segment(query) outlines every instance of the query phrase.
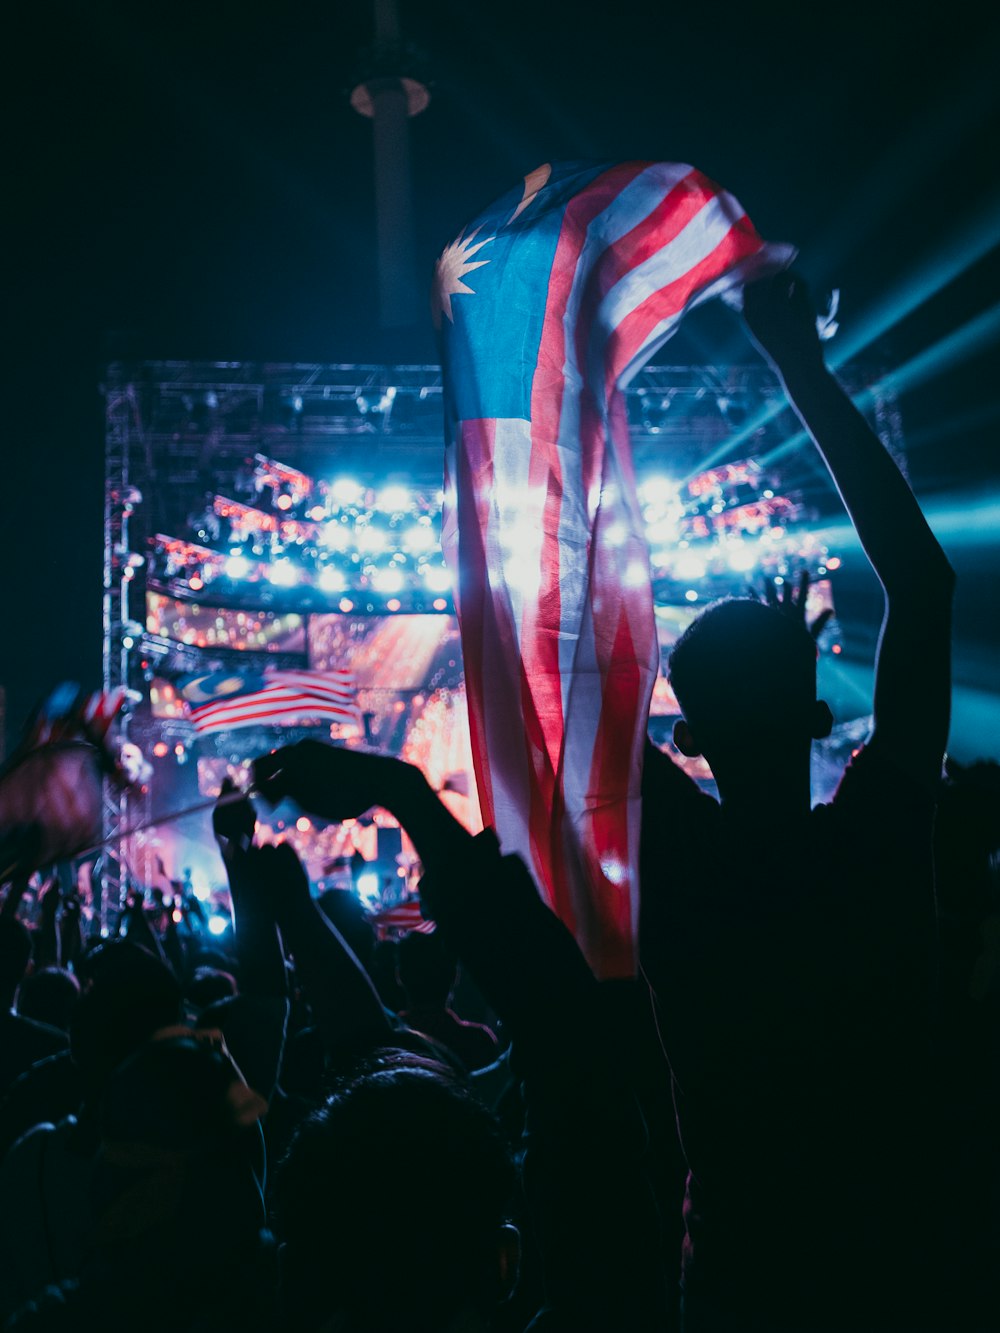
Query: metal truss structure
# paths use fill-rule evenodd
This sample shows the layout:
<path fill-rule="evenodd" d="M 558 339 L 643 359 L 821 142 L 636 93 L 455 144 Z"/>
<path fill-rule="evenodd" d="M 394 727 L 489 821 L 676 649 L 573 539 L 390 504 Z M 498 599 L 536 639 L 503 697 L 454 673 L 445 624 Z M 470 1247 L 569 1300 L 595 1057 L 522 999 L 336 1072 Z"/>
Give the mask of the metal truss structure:
<path fill-rule="evenodd" d="M 235 475 L 257 453 L 316 477 L 349 475 L 382 483 L 396 479 L 416 488 L 440 486 L 443 460 L 442 374 L 436 365 L 283 364 L 173 361 L 110 364 L 103 388 L 106 416 L 104 543 L 104 688 L 129 690 L 122 736 L 143 739 L 143 706 L 153 665 L 187 650 L 146 633 L 145 566 L 149 540 L 156 533 L 182 534 L 190 516 L 211 494 L 230 492 Z M 763 364 L 721 367 L 648 364 L 625 390 L 636 474 L 661 471 L 675 478 L 697 473 L 709 457 L 713 463 L 765 456 L 800 429 L 772 372 Z M 897 404 L 879 388 L 877 377 L 847 375 L 844 384 L 852 394 L 867 388 L 875 427 L 895 457 L 903 459 L 902 429 Z M 810 448 L 781 458 L 782 486 L 826 500 L 832 494 L 825 471 Z M 142 797 L 124 796 L 109 787 L 105 804 L 105 838 L 142 821 Z M 111 899 L 123 892 L 128 875 L 123 844 L 108 856 L 103 878 Z M 196 669 L 198 652 L 192 648 L 190 669 Z"/>

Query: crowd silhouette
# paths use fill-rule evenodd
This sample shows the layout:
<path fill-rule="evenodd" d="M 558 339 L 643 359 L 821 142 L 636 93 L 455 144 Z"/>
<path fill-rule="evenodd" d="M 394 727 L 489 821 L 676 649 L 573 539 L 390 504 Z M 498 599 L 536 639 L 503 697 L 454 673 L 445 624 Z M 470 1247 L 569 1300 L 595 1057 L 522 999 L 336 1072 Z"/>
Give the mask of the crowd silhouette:
<path fill-rule="evenodd" d="M 789 272 L 747 286 L 744 315 L 750 336 L 774 368 L 830 472 L 885 594 L 871 733 L 828 804 L 811 805 L 810 747 L 833 723 L 816 690 L 816 627 L 805 624 L 805 586 L 770 601 L 731 599 L 708 607 L 675 645 L 668 673 L 683 715 L 673 737 L 683 755 L 704 755 L 719 786 L 715 801 L 650 741 L 644 772 L 639 977 L 599 983 L 569 932 L 544 904 L 522 860 L 504 854 L 491 829 L 474 838 L 454 819 L 419 771 L 392 757 L 304 741 L 256 760 L 254 791 L 326 821 L 354 820 L 376 805 L 393 813 L 422 862 L 421 906 L 436 930 L 380 944 L 354 897 L 335 890 L 316 898 L 291 846 L 257 845 L 254 803 L 227 790 L 212 819 L 234 902 L 231 944 L 181 930 L 160 898 L 135 890 L 112 937 L 91 934 L 78 896 L 12 873 L 0 913 L 0 1320 L 10 1330 L 302 1330 L 306 1333 L 570 1333 L 985 1333 L 1000 1321 L 1000 894 L 1000 767 L 943 762 L 949 722 L 952 571 L 897 466 L 826 368 L 806 287 Z"/>

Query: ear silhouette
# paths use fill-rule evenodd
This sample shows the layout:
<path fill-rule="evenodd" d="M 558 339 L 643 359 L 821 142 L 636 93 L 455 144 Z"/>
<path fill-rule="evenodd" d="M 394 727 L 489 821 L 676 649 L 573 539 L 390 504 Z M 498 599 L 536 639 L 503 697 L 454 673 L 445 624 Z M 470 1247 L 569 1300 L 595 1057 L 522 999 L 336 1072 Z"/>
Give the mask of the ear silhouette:
<path fill-rule="evenodd" d="M 812 738 L 817 740 L 827 738 L 830 734 L 834 724 L 834 719 L 829 705 L 823 700 L 817 700 L 814 707 L 811 731 Z"/>
<path fill-rule="evenodd" d="M 673 742 L 677 749 L 688 758 L 694 758 L 700 756 L 702 752 L 690 729 L 689 725 L 682 717 L 675 722 L 673 729 Z"/>

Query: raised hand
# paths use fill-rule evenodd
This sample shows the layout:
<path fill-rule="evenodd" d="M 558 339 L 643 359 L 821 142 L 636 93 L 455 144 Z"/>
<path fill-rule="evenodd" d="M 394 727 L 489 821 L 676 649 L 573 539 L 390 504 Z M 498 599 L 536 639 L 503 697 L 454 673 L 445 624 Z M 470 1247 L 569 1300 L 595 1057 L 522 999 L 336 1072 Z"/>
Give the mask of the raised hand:
<path fill-rule="evenodd" d="M 245 872 L 261 902 L 266 904 L 273 919 L 280 921 L 287 918 L 288 914 L 310 905 L 311 897 L 308 877 L 294 849 L 287 843 L 250 848 L 245 861 Z"/>
<path fill-rule="evenodd" d="M 248 797 L 238 801 L 225 799 L 233 796 L 238 790 L 228 777 L 221 782 L 220 801 L 212 811 L 213 831 L 217 840 L 224 844 L 224 851 L 235 849 L 245 851 L 252 845 L 256 828 L 256 816 L 254 808 Z"/>
<path fill-rule="evenodd" d="M 775 583 L 767 578 L 763 585 L 764 599 L 769 605 L 794 619 L 807 629 L 814 641 L 818 641 L 820 635 L 834 613 L 832 608 L 827 607 L 809 624 L 806 620 L 806 611 L 810 578 L 808 570 L 802 569 L 796 583 L 786 580 L 781 587 L 780 594 Z"/>
<path fill-rule="evenodd" d="M 375 805 L 386 805 L 397 788 L 400 772 L 405 766 L 390 758 L 308 740 L 272 752 L 253 761 L 253 777 L 255 790 L 272 805 L 287 797 L 293 800 L 303 809 L 322 818 L 337 822 L 359 817 Z"/>
<path fill-rule="evenodd" d="M 822 361 L 822 350 L 816 324 L 816 315 L 808 288 L 803 279 L 791 271 L 787 270 L 747 285 L 744 290 L 743 316 L 746 326 L 753 340 L 765 357 L 780 369 L 792 361 Z"/>

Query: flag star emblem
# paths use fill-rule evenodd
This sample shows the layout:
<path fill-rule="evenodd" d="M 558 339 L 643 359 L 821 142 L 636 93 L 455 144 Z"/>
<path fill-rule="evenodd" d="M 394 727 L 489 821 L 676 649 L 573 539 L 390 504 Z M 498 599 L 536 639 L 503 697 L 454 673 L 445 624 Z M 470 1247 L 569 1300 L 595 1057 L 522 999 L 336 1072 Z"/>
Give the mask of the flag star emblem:
<path fill-rule="evenodd" d="M 474 241 L 480 229 L 478 228 L 467 237 L 463 234 L 445 248 L 436 264 L 432 304 L 432 314 L 435 328 L 441 328 L 442 312 L 453 324 L 452 297 L 458 294 L 475 294 L 474 290 L 461 280 L 474 270 L 489 263 L 488 259 L 473 261 L 471 257 L 496 238 L 490 235 L 481 241 Z"/>
<path fill-rule="evenodd" d="M 524 186 L 523 197 L 509 220 L 508 225 L 518 218 L 521 214 L 535 199 L 548 182 L 552 173 L 551 164 L 546 163 L 529 173 L 524 179 Z"/>

